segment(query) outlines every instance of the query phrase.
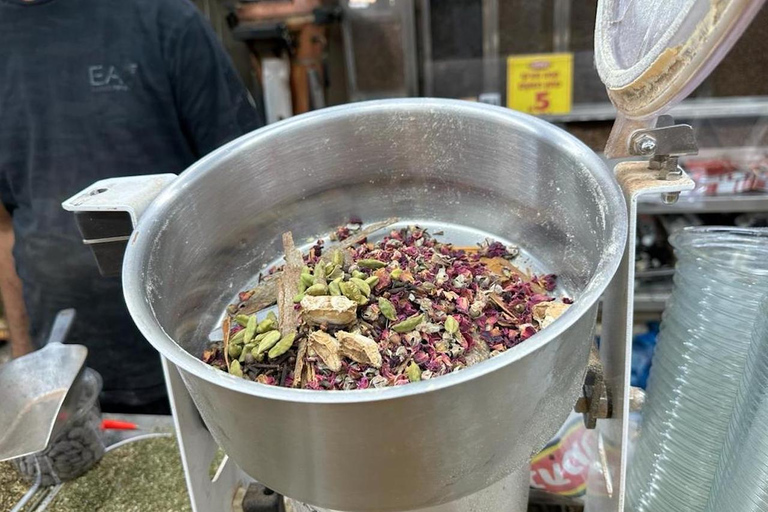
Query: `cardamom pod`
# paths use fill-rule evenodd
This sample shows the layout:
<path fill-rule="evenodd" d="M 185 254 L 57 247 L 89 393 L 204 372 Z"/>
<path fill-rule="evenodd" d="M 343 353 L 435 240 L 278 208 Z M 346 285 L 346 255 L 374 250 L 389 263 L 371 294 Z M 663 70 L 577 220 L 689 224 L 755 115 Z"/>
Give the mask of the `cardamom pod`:
<path fill-rule="evenodd" d="M 268 335 L 264 337 L 256 348 L 252 352 L 255 357 L 261 354 L 270 349 L 280 340 L 281 336 L 279 331 L 275 330 L 276 331 L 271 331 Z"/>
<path fill-rule="evenodd" d="M 406 374 L 410 382 L 416 382 L 421 380 L 421 372 L 422 374 L 420 367 L 416 363 L 412 361 L 406 368 Z"/>
<path fill-rule="evenodd" d="M 392 272 L 390 274 L 391 279 L 393 279 L 398 280 L 401 275 L 403 271 L 399 268 L 392 270 Z"/>
<path fill-rule="evenodd" d="M 314 278 L 311 274 L 307 273 L 302 273 L 300 277 L 301 283 L 308 287 L 314 284 Z"/>
<path fill-rule="evenodd" d="M 253 338 L 256 333 L 257 325 L 258 327 L 258 322 L 256 316 L 252 315 L 249 319 L 246 328 L 245 326 L 244 343 L 249 343 Z"/>
<path fill-rule="evenodd" d="M 267 356 L 271 359 L 277 358 L 289 350 L 292 346 L 296 337 L 296 331 L 291 331 L 291 332 L 282 337 L 279 342 L 270 349 Z"/>
<path fill-rule="evenodd" d="M 363 280 L 372 288 L 377 285 L 379 281 L 379 277 L 374 275 Z"/>
<path fill-rule="evenodd" d="M 370 286 L 362 279 L 353 277 L 349 279 L 362 293 L 366 297 L 370 296 L 371 291 Z"/>
<path fill-rule="evenodd" d="M 298 304 L 299 303 L 301 302 L 305 295 L 305 292 L 298 292 L 293 298 L 293 302 Z"/>
<path fill-rule="evenodd" d="M 229 340 L 229 345 L 236 344 L 242 344 L 244 341 L 244 337 L 245 331 L 246 330 L 242 329 L 235 333 Z"/>
<path fill-rule="evenodd" d="M 239 377 L 243 377 L 243 372 L 240 365 L 239 361 L 235 360 L 230 363 L 229 373 L 234 376 Z"/>
<path fill-rule="evenodd" d="M 417 314 L 406 319 L 399 323 L 392 326 L 393 330 L 398 333 L 402 333 L 409 332 L 415 329 L 418 325 L 422 323 L 424 319 L 424 314 Z"/>
<path fill-rule="evenodd" d="M 302 293 L 305 292 L 308 287 L 301 279 L 299 280 L 298 293 Z"/>
<path fill-rule="evenodd" d="M 358 270 L 353 270 L 351 274 L 351 276 L 355 278 L 364 279 L 367 277 L 366 274 Z"/>
<path fill-rule="evenodd" d="M 241 354 L 238 359 L 239 362 L 244 362 L 248 353 L 249 355 L 252 351 L 256 346 L 257 345 L 253 343 L 249 343 L 244 346 L 242 350 Z"/>
<path fill-rule="evenodd" d="M 266 320 L 261 321 L 258 325 L 256 329 L 256 334 L 260 334 L 276 329 L 276 322 L 269 318 L 264 319 Z"/>
<path fill-rule="evenodd" d="M 239 314 L 235 316 L 235 320 L 240 326 L 245 327 L 247 326 L 248 321 L 250 317 L 249 315 Z"/>
<path fill-rule="evenodd" d="M 387 266 L 387 263 L 385 262 L 374 259 L 361 259 L 356 262 L 358 266 L 365 268 L 372 269 L 377 269 L 382 268 Z"/>
<path fill-rule="evenodd" d="M 326 277 L 332 273 L 337 267 L 334 263 L 328 263 L 324 264 L 324 268 Z"/>
<path fill-rule="evenodd" d="M 444 325 L 445 331 L 451 334 L 455 334 L 459 329 L 459 323 L 454 316 L 448 316 L 445 320 Z"/>
<path fill-rule="evenodd" d="M 243 346 L 241 345 L 232 344 L 230 343 L 228 347 L 228 352 L 230 357 L 234 359 L 237 359 L 241 355 L 243 350 Z"/>
<path fill-rule="evenodd" d="M 333 296 L 341 296 L 342 294 L 341 289 L 340 291 L 339 283 L 336 281 L 332 281 L 328 286 L 328 290 L 330 295 Z"/>
<path fill-rule="evenodd" d="M 396 320 L 397 316 L 395 308 L 391 301 L 383 297 L 379 297 L 378 302 L 379 308 L 382 315 L 386 318 L 392 321 Z"/>
<path fill-rule="evenodd" d="M 330 273 L 325 277 L 330 280 L 334 280 L 339 278 L 343 278 L 344 274 L 344 272 L 342 268 L 338 266 Z"/>
<path fill-rule="evenodd" d="M 344 263 L 344 256 L 343 252 L 339 249 L 337 247 L 332 253 L 331 259 L 333 263 L 339 267 L 342 267 Z"/>
<path fill-rule="evenodd" d="M 363 305 L 367 303 L 367 299 L 356 285 L 351 282 L 345 282 L 343 281 L 338 284 L 343 295 L 349 299 L 356 302 L 360 305 Z"/>
<path fill-rule="evenodd" d="M 312 296 L 319 296 L 328 295 L 328 286 L 323 283 L 316 283 L 311 286 L 307 289 L 305 293 Z"/>
<path fill-rule="evenodd" d="M 271 319 L 275 322 L 275 324 L 276 326 L 278 322 L 278 318 L 275 312 L 273 311 L 269 311 L 267 314 L 266 318 Z"/>
<path fill-rule="evenodd" d="M 318 263 L 315 267 L 314 271 L 314 275 L 313 284 L 326 284 L 326 274 L 324 265 L 322 263 Z"/>

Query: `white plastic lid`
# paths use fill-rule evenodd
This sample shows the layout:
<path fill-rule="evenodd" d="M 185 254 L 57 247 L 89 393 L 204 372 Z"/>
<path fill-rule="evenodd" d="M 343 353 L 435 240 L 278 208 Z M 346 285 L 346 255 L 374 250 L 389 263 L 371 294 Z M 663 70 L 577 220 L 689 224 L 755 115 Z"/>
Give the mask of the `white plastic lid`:
<path fill-rule="evenodd" d="M 739 37 L 765 0 L 599 0 L 595 36 L 595 58 L 598 71 L 611 99 L 623 117 L 636 120 L 655 118 L 684 98 L 710 73 Z"/>

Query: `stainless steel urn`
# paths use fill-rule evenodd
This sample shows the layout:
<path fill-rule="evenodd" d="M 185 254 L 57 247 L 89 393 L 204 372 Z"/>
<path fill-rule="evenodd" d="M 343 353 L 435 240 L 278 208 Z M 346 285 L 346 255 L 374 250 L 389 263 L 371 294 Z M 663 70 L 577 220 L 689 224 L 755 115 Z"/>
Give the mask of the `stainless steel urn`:
<path fill-rule="evenodd" d="M 414 99 L 367 102 L 326 109 L 279 122 L 244 136 L 200 160 L 162 190 L 141 216 L 126 248 L 122 271 L 127 306 L 145 337 L 179 370 L 204 420 L 217 442 L 246 473 L 279 492 L 307 503 L 340 510 L 371 511 L 408 510 L 448 502 L 481 490 L 524 466 L 560 426 L 580 392 L 595 324 L 598 300 L 618 266 L 626 240 L 627 216 L 624 199 L 613 174 L 598 156 L 573 137 L 551 124 L 510 110 L 462 101 Z M 394 216 L 413 222 L 435 222 L 469 232 L 490 233 L 519 245 L 539 268 L 556 273 L 564 289 L 576 299 L 572 307 L 551 326 L 500 356 L 451 375 L 395 388 L 338 392 L 285 389 L 239 379 L 209 367 L 198 359 L 227 304 L 268 263 L 281 256 L 280 233 L 291 230 L 297 242 L 318 238 L 353 216 L 371 222 Z"/>

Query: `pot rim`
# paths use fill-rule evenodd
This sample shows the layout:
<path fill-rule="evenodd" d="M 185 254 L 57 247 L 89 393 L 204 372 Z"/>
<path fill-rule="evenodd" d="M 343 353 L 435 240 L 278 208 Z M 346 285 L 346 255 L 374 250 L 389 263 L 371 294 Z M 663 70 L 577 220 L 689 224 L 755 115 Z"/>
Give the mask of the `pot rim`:
<path fill-rule="evenodd" d="M 322 404 L 345 404 L 374 402 L 413 396 L 455 386 L 501 369 L 538 350 L 565 332 L 595 305 L 620 265 L 627 236 L 627 210 L 624 197 L 613 173 L 599 156 L 573 136 L 551 124 L 533 116 L 501 107 L 459 100 L 422 98 L 366 101 L 328 108 L 289 118 L 246 134 L 210 153 L 191 166 L 158 195 L 139 220 L 125 252 L 122 274 L 125 301 L 132 317 L 141 332 L 160 354 L 181 369 L 212 384 L 255 397 L 291 402 Z M 181 198 L 188 185 L 201 179 L 226 156 L 259 139 L 289 131 L 297 125 L 322 119 L 337 118 L 382 109 L 394 112 L 437 109 L 454 113 L 475 113 L 513 126 L 521 132 L 536 136 L 547 134 L 560 151 L 570 154 L 592 173 L 598 188 L 603 194 L 607 205 L 615 204 L 615 211 L 605 211 L 604 217 L 607 245 L 594 276 L 568 310 L 554 323 L 525 341 L 499 355 L 463 370 L 427 380 L 406 385 L 372 389 L 343 391 L 294 389 L 263 384 L 236 377 L 208 365 L 184 349 L 167 334 L 157 320 L 143 292 L 145 265 L 151 252 L 154 239 L 162 229 L 165 208 Z M 147 231 L 154 236 L 141 235 Z"/>

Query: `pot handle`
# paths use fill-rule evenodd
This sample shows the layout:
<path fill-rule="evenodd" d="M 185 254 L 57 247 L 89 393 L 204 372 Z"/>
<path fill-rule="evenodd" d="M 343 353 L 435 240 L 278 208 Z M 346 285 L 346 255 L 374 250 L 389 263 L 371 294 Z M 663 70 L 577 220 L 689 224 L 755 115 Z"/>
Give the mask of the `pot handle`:
<path fill-rule="evenodd" d="M 101 275 L 107 277 L 117 276 L 121 273 L 123 256 L 129 239 L 142 214 L 164 188 L 178 177 L 174 174 L 157 174 L 105 179 L 95 183 L 63 202 L 62 206 L 65 210 L 73 212 L 84 243 L 90 247 L 96 259 Z"/>

